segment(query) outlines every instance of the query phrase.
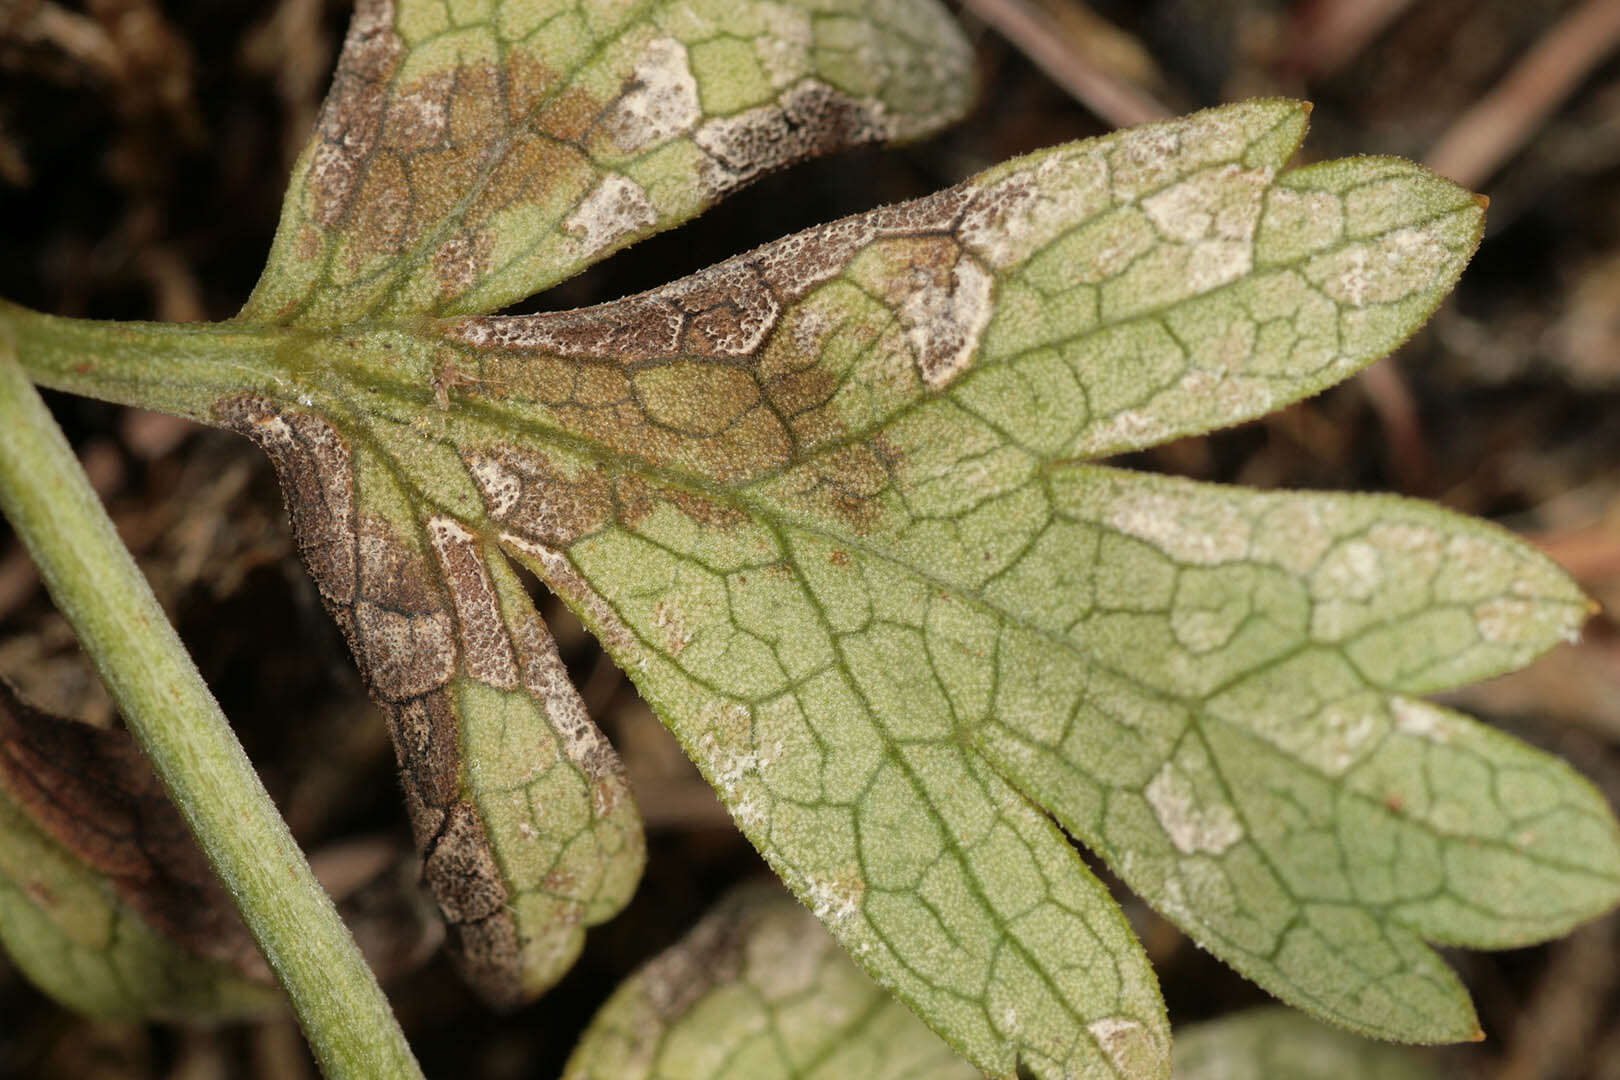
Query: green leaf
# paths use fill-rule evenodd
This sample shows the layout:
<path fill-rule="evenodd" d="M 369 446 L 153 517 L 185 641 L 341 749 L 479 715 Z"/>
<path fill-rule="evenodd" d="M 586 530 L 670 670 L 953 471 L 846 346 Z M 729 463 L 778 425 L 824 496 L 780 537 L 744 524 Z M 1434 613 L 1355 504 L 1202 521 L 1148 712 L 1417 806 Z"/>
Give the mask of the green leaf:
<path fill-rule="evenodd" d="M 1518 665 L 1577 630 L 1587 602 L 1553 566 L 1504 533 L 1418 503 L 1342 495 L 1269 495 L 1119 473 L 1086 460 L 1250 418 L 1322 389 L 1398 346 L 1448 292 L 1479 238 L 1483 209 L 1472 195 L 1408 162 L 1366 157 L 1280 172 L 1305 132 L 1308 107 L 1270 99 L 1024 156 L 941 193 L 794 235 L 654 291 L 586 309 L 518 317 L 425 317 L 490 308 L 591 258 L 557 252 L 580 196 L 515 227 L 502 243 L 543 253 L 512 278 L 504 255 L 448 294 L 425 286 L 427 241 L 350 259 L 378 236 L 359 209 L 300 240 L 301 178 L 269 273 L 241 322 L 193 331 L 85 328 L 10 312 L 24 360 L 50 383 L 178 409 L 249 434 L 277 462 L 306 561 L 393 725 L 430 880 L 460 931 L 465 964 L 498 1001 L 518 1000 L 556 977 L 578 942 L 578 925 L 621 904 L 641 854 L 627 792 L 504 559 L 520 561 L 580 614 L 715 785 L 747 836 L 856 960 L 979 1068 L 994 1075 L 1164 1077 L 1169 1029 L 1150 969 L 1122 914 L 1058 826 L 1091 845 L 1122 878 L 1203 944 L 1286 1000 L 1354 1029 L 1406 1040 L 1468 1039 L 1477 1029 L 1465 992 L 1424 941 L 1501 947 L 1551 936 L 1612 904 L 1620 890 L 1620 832 L 1599 795 L 1560 763 L 1414 697 Z M 359 60 L 333 100 L 381 101 Z M 616 85 L 631 100 L 662 77 L 629 64 Z M 367 7 L 350 50 L 388 36 Z M 412 199 L 348 197 L 380 213 Z"/>
<path fill-rule="evenodd" d="M 1175 1080 L 1433 1080 L 1438 1075 L 1418 1052 L 1408 1048 L 1379 1045 L 1314 1022 L 1298 1013 L 1281 1008 L 1256 1009 L 1176 1031 Z"/>
<path fill-rule="evenodd" d="M 876 140 L 918 137 L 961 115 L 971 94 L 968 48 L 952 21 L 928 0 L 784 0 L 642 0 L 636 3 L 576 3 L 551 0 L 360 0 L 317 132 L 295 168 L 269 265 L 240 319 L 327 327 L 422 313 L 447 314 L 492 311 L 559 282 L 631 242 L 686 220 L 761 173 L 821 152 Z"/>
<path fill-rule="evenodd" d="M 29 978 L 58 1000 L 82 1012 L 107 1018 L 198 1020 L 245 1017 L 279 1007 L 283 997 L 228 899 L 155 777 L 127 735 L 49 716 L 25 704 L 0 680 L 0 943 Z"/>
<path fill-rule="evenodd" d="M 686 937 L 627 979 L 598 1012 L 564 1070 L 564 1080 L 834 1080 L 855 1076 L 867 1080 L 966 1080 L 980 1075 L 851 962 L 805 909 L 776 887 L 752 885 L 732 890 Z"/>
<path fill-rule="evenodd" d="M 1618 872 L 1614 825 L 1600 798 L 1551 760 L 1403 698 L 1512 667 L 1575 630 L 1586 602 L 1551 566 L 1493 530 L 1400 501 L 1225 492 L 1086 468 L 1074 459 L 1241 419 L 1315 390 L 1391 349 L 1449 289 L 1478 236 L 1481 210 L 1470 195 L 1410 164 L 1365 158 L 1274 175 L 1304 129 L 1302 108 L 1269 101 L 1022 158 L 946 193 L 795 236 L 661 290 L 577 313 L 457 321 L 418 339 L 418 371 L 444 348 L 470 376 L 449 438 L 483 498 L 487 529 L 579 610 L 720 790 L 745 831 L 853 954 L 987 1070 L 1146 1072 L 1163 1026 L 1141 957 L 1097 884 L 1036 809 L 1047 808 L 1198 939 L 1275 992 L 1341 1023 L 1406 1039 L 1466 1039 L 1476 1029 L 1465 995 L 1421 938 L 1495 946 L 1554 934 L 1612 902 Z"/>

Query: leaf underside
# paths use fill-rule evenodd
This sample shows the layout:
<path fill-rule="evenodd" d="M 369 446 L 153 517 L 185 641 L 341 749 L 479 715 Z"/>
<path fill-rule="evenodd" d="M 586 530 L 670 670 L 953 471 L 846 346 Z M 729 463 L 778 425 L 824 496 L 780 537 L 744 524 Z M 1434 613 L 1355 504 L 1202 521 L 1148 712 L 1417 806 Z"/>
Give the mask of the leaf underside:
<path fill-rule="evenodd" d="M 310 565 L 384 701 L 455 700 L 467 783 L 510 791 L 533 759 L 483 733 L 483 710 L 529 687 L 511 611 L 529 613 L 502 559 L 516 558 L 577 610 L 719 790 L 746 834 L 852 955 L 980 1067 L 995 1074 L 1160 1076 L 1168 1065 L 1166 1024 L 1150 970 L 1118 910 L 1055 825 L 1089 844 L 1135 889 L 1207 947 L 1286 1000 L 1358 1030 L 1414 1041 L 1469 1038 L 1477 1028 L 1464 991 L 1423 939 L 1502 947 L 1557 933 L 1611 901 L 1617 868 L 1612 818 L 1596 794 L 1555 761 L 1412 697 L 1514 667 L 1575 630 L 1586 602 L 1553 567 L 1499 531 L 1402 499 L 1252 493 L 1113 471 L 1083 461 L 1249 418 L 1333 383 L 1399 344 L 1447 292 L 1478 239 L 1482 212 L 1471 195 L 1407 162 L 1367 157 L 1278 173 L 1304 134 L 1306 109 L 1279 100 L 1237 106 L 1027 156 L 938 194 L 798 234 L 655 291 L 574 312 L 356 327 L 315 341 L 295 401 L 274 385 L 218 403 L 218 417 L 268 448 L 281 470 Z M 503 814 L 500 800 L 481 802 L 484 834 L 502 867 L 534 830 L 589 837 L 595 808 L 628 805 L 605 747 L 591 743 L 596 791 L 573 820 Z M 422 579 L 434 595 L 372 595 Z M 367 604 L 405 621 L 367 626 Z"/>
<path fill-rule="evenodd" d="M 962 114 L 971 95 L 970 54 L 955 24 L 929 0 L 638 0 L 632 3 L 565 3 L 558 0 L 360 0 L 315 137 L 295 167 L 268 267 L 240 318 L 256 322 L 335 327 L 360 321 L 491 311 L 547 288 L 638 239 L 685 221 L 760 174 L 822 152 L 868 142 L 919 137 Z"/>
<path fill-rule="evenodd" d="M 319 133 L 297 169 L 269 268 L 232 332 L 274 343 L 231 369 L 236 388 L 195 411 L 253 438 L 276 462 L 306 563 L 390 721 L 428 880 L 456 931 L 463 968 L 494 1002 L 525 1001 L 567 969 L 587 925 L 619 909 L 641 870 L 640 825 L 615 755 L 589 721 L 509 560 L 528 568 L 582 617 L 719 791 L 744 832 L 848 952 L 977 1067 L 996 1076 L 1167 1076 L 1169 1026 L 1141 947 L 1060 826 L 1199 942 L 1284 1000 L 1357 1031 L 1416 1042 L 1471 1038 L 1477 1027 L 1465 991 L 1424 941 L 1500 948 L 1556 935 L 1614 902 L 1620 869 L 1616 824 L 1599 794 L 1560 763 L 1418 696 L 1516 667 L 1577 630 L 1587 602 L 1552 565 L 1503 532 L 1420 503 L 1389 498 L 1252 492 L 1120 472 L 1087 461 L 1253 418 L 1333 384 L 1399 345 L 1449 291 L 1479 238 L 1483 211 L 1469 193 L 1405 161 L 1362 157 L 1280 172 L 1304 135 L 1307 106 L 1255 101 L 1031 154 L 934 195 L 797 234 L 654 291 L 585 309 L 518 317 L 482 316 L 689 215 L 764 168 L 848 142 L 924 134 L 961 108 L 968 53 L 943 13 L 922 1 L 632 4 L 362 2 Z"/>

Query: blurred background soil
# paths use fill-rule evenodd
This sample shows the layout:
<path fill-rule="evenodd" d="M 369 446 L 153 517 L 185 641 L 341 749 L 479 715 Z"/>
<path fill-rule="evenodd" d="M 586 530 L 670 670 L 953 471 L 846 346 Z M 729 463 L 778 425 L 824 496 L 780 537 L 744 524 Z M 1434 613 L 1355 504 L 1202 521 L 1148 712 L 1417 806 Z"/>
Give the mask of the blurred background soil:
<path fill-rule="evenodd" d="M 1448 699 L 1567 759 L 1620 803 L 1620 68 L 1618 0 L 1095 0 L 969 0 L 963 19 L 978 47 L 983 103 L 964 126 L 923 146 L 843 155 L 768 178 L 692 225 L 642 244 L 523 307 L 571 307 L 652 286 L 795 229 L 942 187 L 1014 154 L 1155 116 L 1257 95 L 1307 96 L 1317 104 L 1307 158 L 1389 152 L 1423 160 L 1491 197 L 1488 237 L 1460 286 L 1426 330 L 1394 357 L 1341 387 L 1261 421 L 1131 457 L 1130 466 L 1259 486 L 1407 492 L 1505 524 L 1561 562 L 1605 606 L 1582 637 L 1522 673 L 1456 693 Z M 100 318 L 192 320 L 228 318 L 246 298 L 269 247 L 286 174 L 316 115 L 348 14 L 347 4 L 317 0 L 247 3 L 218 0 L 0 0 L 0 295 L 47 312 Z M 389 888 L 409 842 L 383 727 L 295 558 L 268 463 L 244 441 L 165 418 L 57 395 L 50 401 L 296 832 L 340 892 Z M 561 986 L 534 1006 L 504 1017 L 484 1010 L 431 949 L 434 930 L 379 920 L 365 932 L 396 935 L 390 994 L 429 1076 L 554 1078 L 582 1024 L 619 978 L 681 934 L 728 884 L 763 867 L 630 687 L 557 603 L 541 600 L 590 707 L 623 753 L 649 826 L 650 865 L 637 897 L 618 920 L 591 932 L 584 959 Z M 1435 1060 L 1464 1078 L 1620 1078 L 1620 924 L 1611 916 L 1541 949 L 1453 955 L 1479 1006 L 1486 1042 L 1435 1051 Z M 0 959 L 0 1077 L 313 1077 L 301 1040 L 289 1020 L 197 1030 L 86 1022 L 53 1006 Z M 9 533 L 0 528 L 0 671 L 39 704 L 105 724 L 114 713 Z M 1183 1024 L 1263 1001 L 1264 996 L 1122 893 L 1158 968 L 1173 1021 Z"/>

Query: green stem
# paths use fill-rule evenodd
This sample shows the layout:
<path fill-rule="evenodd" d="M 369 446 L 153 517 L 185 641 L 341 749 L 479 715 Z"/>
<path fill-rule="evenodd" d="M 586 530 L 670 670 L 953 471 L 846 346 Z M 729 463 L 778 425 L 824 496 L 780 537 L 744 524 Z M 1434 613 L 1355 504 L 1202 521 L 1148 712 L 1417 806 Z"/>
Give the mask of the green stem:
<path fill-rule="evenodd" d="M 75 629 L 139 742 L 233 897 L 258 945 L 286 990 L 324 1073 L 331 1078 L 420 1078 L 419 1068 L 378 985 L 271 801 L 240 745 L 97 498 L 65 439 L 17 362 L 10 334 L 0 327 L 0 508 L 26 544 L 54 600 Z"/>

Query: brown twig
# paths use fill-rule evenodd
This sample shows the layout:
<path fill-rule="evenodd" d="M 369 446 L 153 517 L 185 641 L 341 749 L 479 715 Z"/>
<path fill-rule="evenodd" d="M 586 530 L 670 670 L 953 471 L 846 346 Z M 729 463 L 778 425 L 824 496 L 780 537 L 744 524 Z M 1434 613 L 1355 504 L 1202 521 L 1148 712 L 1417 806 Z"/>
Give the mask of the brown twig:
<path fill-rule="evenodd" d="M 1581 928 L 1553 948 L 1550 965 L 1520 1016 L 1509 1044 L 1513 1052 L 1497 1074 L 1497 1080 L 1534 1080 L 1539 1077 L 1575 1075 L 1591 1036 L 1600 1030 L 1603 1010 L 1617 979 L 1611 958 L 1615 939 L 1615 923 L 1612 916 Z"/>
<path fill-rule="evenodd" d="M 1056 19 L 1027 0 L 964 0 L 964 6 L 999 32 L 1069 94 L 1104 121 L 1118 128 L 1169 118 L 1170 111 L 1146 91 L 1102 68 L 1073 48 L 1064 29 Z"/>
<path fill-rule="evenodd" d="M 1577 529 L 1528 537 L 1532 543 L 1579 581 L 1588 584 L 1620 579 L 1620 526 L 1600 523 Z"/>
<path fill-rule="evenodd" d="M 1493 89 L 1457 119 L 1426 156 L 1427 166 L 1469 188 L 1477 186 L 1500 168 L 1533 134 L 1547 115 L 1577 89 L 1586 77 L 1620 42 L 1620 0 L 1589 0 L 1545 34 Z"/>
<path fill-rule="evenodd" d="M 1390 466 L 1400 490 L 1408 494 L 1422 494 L 1428 492 L 1431 475 L 1431 461 L 1414 397 L 1400 372 L 1386 357 L 1364 370 L 1359 376 L 1359 385 L 1368 398 L 1384 429 L 1390 458 Z"/>
<path fill-rule="evenodd" d="M 1411 5 L 1412 0 L 1316 0 L 1304 7 L 1294 19 L 1295 43 L 1288 58 L 1290 73 L 1304 80 L 1327 78 L 1342 70 Z"/>

